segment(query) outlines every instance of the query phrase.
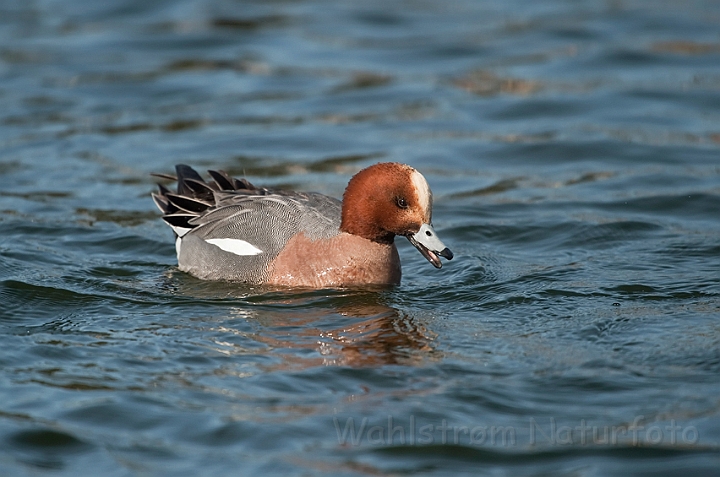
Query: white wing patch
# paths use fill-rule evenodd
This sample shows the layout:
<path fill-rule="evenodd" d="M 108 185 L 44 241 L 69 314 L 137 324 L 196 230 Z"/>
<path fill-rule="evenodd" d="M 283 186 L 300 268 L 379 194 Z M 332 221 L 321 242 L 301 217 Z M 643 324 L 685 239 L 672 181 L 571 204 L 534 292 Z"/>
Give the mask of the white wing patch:
<path fill-rule="evenodd" d="M 241 256 L 248 256 L 257 255 L 264 252 L 253 245 L 246 241 L 238 239 L 224 238 L 215 238 L 213 239 L 207 239 L 206 242 L 216 246 L 225 251 L 231 253 Z"/>

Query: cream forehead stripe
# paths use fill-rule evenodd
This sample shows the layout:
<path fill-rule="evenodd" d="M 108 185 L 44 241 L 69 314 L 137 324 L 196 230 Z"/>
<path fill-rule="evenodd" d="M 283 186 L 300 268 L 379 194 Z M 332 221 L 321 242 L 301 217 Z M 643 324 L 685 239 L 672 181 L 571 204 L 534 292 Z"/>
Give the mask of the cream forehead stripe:
<path fill-rule="evenodd" d="M 411 180 L 417 193 L 420 204 L 426 212 L 429 218 L 431 216 L 432 208 L 432 194 L 426 180 L 422 174 L 416 170 L 413 169 L 411 176 Z"/>
<path fill-rule="evenodd" d="M 242 256 L 248 256 L 261 254 L 262 251 L 250 243 L 240 239 L 222 238 L 216 238 L 214 239 L 207 239 L 206 242 L 210 244 L 214 245 L 227 252 Z"/>

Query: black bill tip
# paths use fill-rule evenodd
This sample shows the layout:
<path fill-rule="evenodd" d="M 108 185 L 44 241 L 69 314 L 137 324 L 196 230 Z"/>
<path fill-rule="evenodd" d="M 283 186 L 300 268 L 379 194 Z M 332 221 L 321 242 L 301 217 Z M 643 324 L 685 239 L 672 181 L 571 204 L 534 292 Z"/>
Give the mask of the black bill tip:
<path fill-rule="evenodd" d="M 448 260 L 452 260 L 454 256 L 454 255 L 447 247 L 442 250 L 443 251 L 438 252 L 438 256 L 439 255 L 447 259 Z"/>

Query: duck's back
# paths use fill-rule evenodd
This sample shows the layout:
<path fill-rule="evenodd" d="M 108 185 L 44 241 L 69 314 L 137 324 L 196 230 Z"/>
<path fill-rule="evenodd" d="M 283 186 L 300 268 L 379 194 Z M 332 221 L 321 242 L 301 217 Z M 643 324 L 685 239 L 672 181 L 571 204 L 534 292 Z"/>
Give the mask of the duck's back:
<path fill-rule="evenodd" d="M 177 168 L 178 192 L 174 193 L 162 187 L 159 194 L 154 194 L 155 202 L 164 214 L 163 219 L 177 232 L 176 247 L 180 269 L 203 279 L 235 280 L 251 283 L 265 283 L 268 277 L 268 267 L 280 253 L 292 237 L 302 234 L 313 241 L 331 238 L 339 234 L 341 215 L 341 201 L 321 194 L 278 191 L 255 187 L 247 181 L 232 178 L 223 172 L 210 171 L 214 181 L 207 183 L 191 168 L 181 165 Z"/>

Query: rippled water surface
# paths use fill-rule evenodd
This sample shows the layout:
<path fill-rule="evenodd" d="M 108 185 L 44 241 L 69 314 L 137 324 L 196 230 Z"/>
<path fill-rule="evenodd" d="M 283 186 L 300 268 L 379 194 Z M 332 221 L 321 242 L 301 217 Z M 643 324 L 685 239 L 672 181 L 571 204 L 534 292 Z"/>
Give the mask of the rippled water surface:
<path fill-rule="evenodd" d="M 12 1 L 0 5 L 0 475 L 128 476 L 327 475 L 718 475 L 720 467 L 720 3 L 712 1 L 274 1 Z M 260 184 L 319 191 L 339 198 L 351 174 L 378 161 L 404 161 L 424 172 L 435 194 L 434 224 L 456 258 L 437 271 L 403 240 L 398 242 L 405 272 L 402 285 L 390 289 L 282 290 L 200 281 L 177 271 L 172 235 L 151 203 L 152 172 L 172 172 L 175 163 L 223 169 Z"/>

